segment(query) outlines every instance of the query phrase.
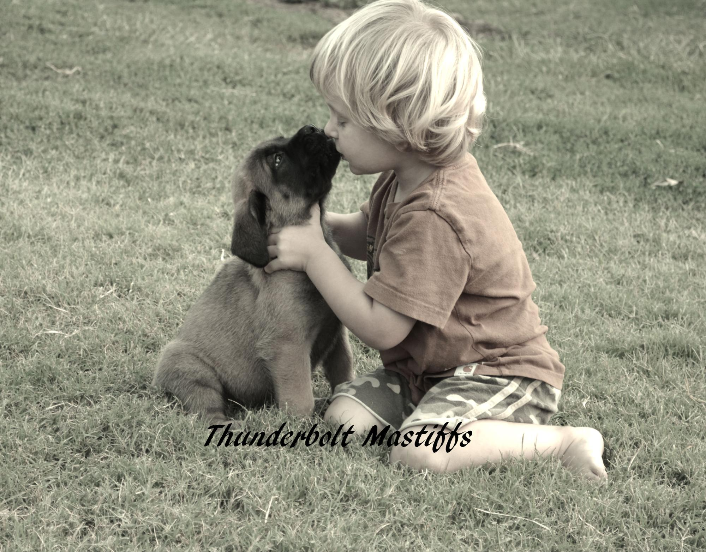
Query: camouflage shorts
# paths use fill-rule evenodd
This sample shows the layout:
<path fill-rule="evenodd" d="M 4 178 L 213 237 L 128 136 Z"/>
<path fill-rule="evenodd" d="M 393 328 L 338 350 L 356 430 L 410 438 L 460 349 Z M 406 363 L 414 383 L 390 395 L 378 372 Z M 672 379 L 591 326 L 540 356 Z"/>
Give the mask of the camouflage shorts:
<path fill-rule="evenodd" d="M 454 427 L 458 421 L 465 423 L 483 419 L 492 419 L 545 425 L 556 411 L 561 392 L 545 382 L 529 378 L 519 377 L 508 378 L 473 374 L 474 364 L 471 370 L 464 366 L 454 376 L 443 378 L 424 395 L 417 407 L 412 403 L 410 390 L 404 377 L 381 366 L 372 372 L 337 386 L 328 401 L 340 396 L 346 396 L 361 404 L 383 423 L 401 430 L 413 425 L 430 424 L 443 425 L 446 421 L 449 427 Z"/>

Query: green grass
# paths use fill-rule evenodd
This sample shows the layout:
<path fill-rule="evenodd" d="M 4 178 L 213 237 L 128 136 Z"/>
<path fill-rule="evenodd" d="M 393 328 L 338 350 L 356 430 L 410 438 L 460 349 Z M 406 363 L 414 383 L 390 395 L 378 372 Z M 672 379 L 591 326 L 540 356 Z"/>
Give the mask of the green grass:
<path fill-rule="evenodd" d="M 0 549 L 59 549 L 402 550 L 696 550 L 705 548 L 705 2 L 500 0 L 439 0 L 469 23 L 488 23 L 481 35 L 489 108 L 486 129 L 474 152 L 489 182 L 505 206 L 525 247 L 538 288 L 534 297 L 567 370 L 560 411 L 553 423 L 597 427 L 610 445 L 609 485 L 597 486 L 573 478 L 554 461 L 512 462 L 440 476 L 389 466 L 384 448 L 204 449 L 206 431 L 149 385 L 156 360 L 230 247 L 231 211 L 228 182 L 238 161 L 256 142 L 312 122 L 322 125 L 328 112 L 307 79 L 310 49 L 332 25 L 334 9 L 239 0 L 99 2 L 28 0 L 4 3 L 0 11 L 0 401 Z M 329 203 L 332 210 L 351 213 L 367 197 L 373 177 L 354 177 L 341 168 Z M 246 426 L 269 433 L 286 421 L 290 429 L 306 429 L 312 424 L 268 409 L 247 413 Z M 354 340 L 357 371 L 364 373 L 377 365 L 377 354 Z M 652 187 L 668 177 L 682 182 L 674 187 Z M 327 395 L 322 376 L 315 381 L 317 397 Z M 366 267 L 356 261 L 355 272 L 363 280 Z M 514 142 L 527 150 L 493 146 Z"/>

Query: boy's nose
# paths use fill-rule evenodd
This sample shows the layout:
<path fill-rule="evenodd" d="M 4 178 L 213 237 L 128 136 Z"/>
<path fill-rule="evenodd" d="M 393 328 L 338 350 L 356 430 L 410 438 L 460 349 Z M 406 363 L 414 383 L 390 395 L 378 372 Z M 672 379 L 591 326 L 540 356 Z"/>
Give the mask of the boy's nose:
<path fill-rule="evenodd" d="M 324 132 L 327 137 L 334 139 L 336 139 L 335 125 L 333 125 L 331 119 L 329 119 L 326 124 L 324 128 Z"/>

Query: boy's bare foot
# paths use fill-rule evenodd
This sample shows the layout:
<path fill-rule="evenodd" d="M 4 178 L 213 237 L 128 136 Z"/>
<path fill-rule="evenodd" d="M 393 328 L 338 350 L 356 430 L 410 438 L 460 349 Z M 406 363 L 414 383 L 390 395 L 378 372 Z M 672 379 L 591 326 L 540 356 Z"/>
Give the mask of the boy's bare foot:
<path fill-rule="evenodd" d="M 602 459 L 604 444 L 603 437 L 597 430 L 587 427 L 566 427 L 567 433 L 563 441 L 562 452 L 559 457 L 563 465 L 568 469 L 573 472 L 593 480 L 603 480 L 608 478 Z"/>

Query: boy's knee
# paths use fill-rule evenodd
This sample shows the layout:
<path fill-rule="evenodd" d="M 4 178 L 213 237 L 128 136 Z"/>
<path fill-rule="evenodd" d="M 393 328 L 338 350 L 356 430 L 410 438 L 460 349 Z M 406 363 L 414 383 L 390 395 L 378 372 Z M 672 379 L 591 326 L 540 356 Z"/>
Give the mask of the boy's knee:
<path fill-rule="evenodd" d="M 401 464 L 416 470 L 427 470 L 436 473 L 444 473 L 449 471 L 449 461 L 448 454 L 442 449 L 434 452 L 432 446 L 424 446 L 416 447 L 411 444 L 406 447 L 399 445 L 392 447 L 390 455 L 390 464 Z"/>
<path fill-rule="evenodd" d="M 344 396 L 339 396 L 332 401 L 324 415 L 324 421 L 337 425 L 342 424 L 354 426 L 354 431 L 356 435 L 363 435 L 367 434 L 370 428 L 375 425 L 381 425 L 381 422 L 359 403 L 348 397 Z"/>

